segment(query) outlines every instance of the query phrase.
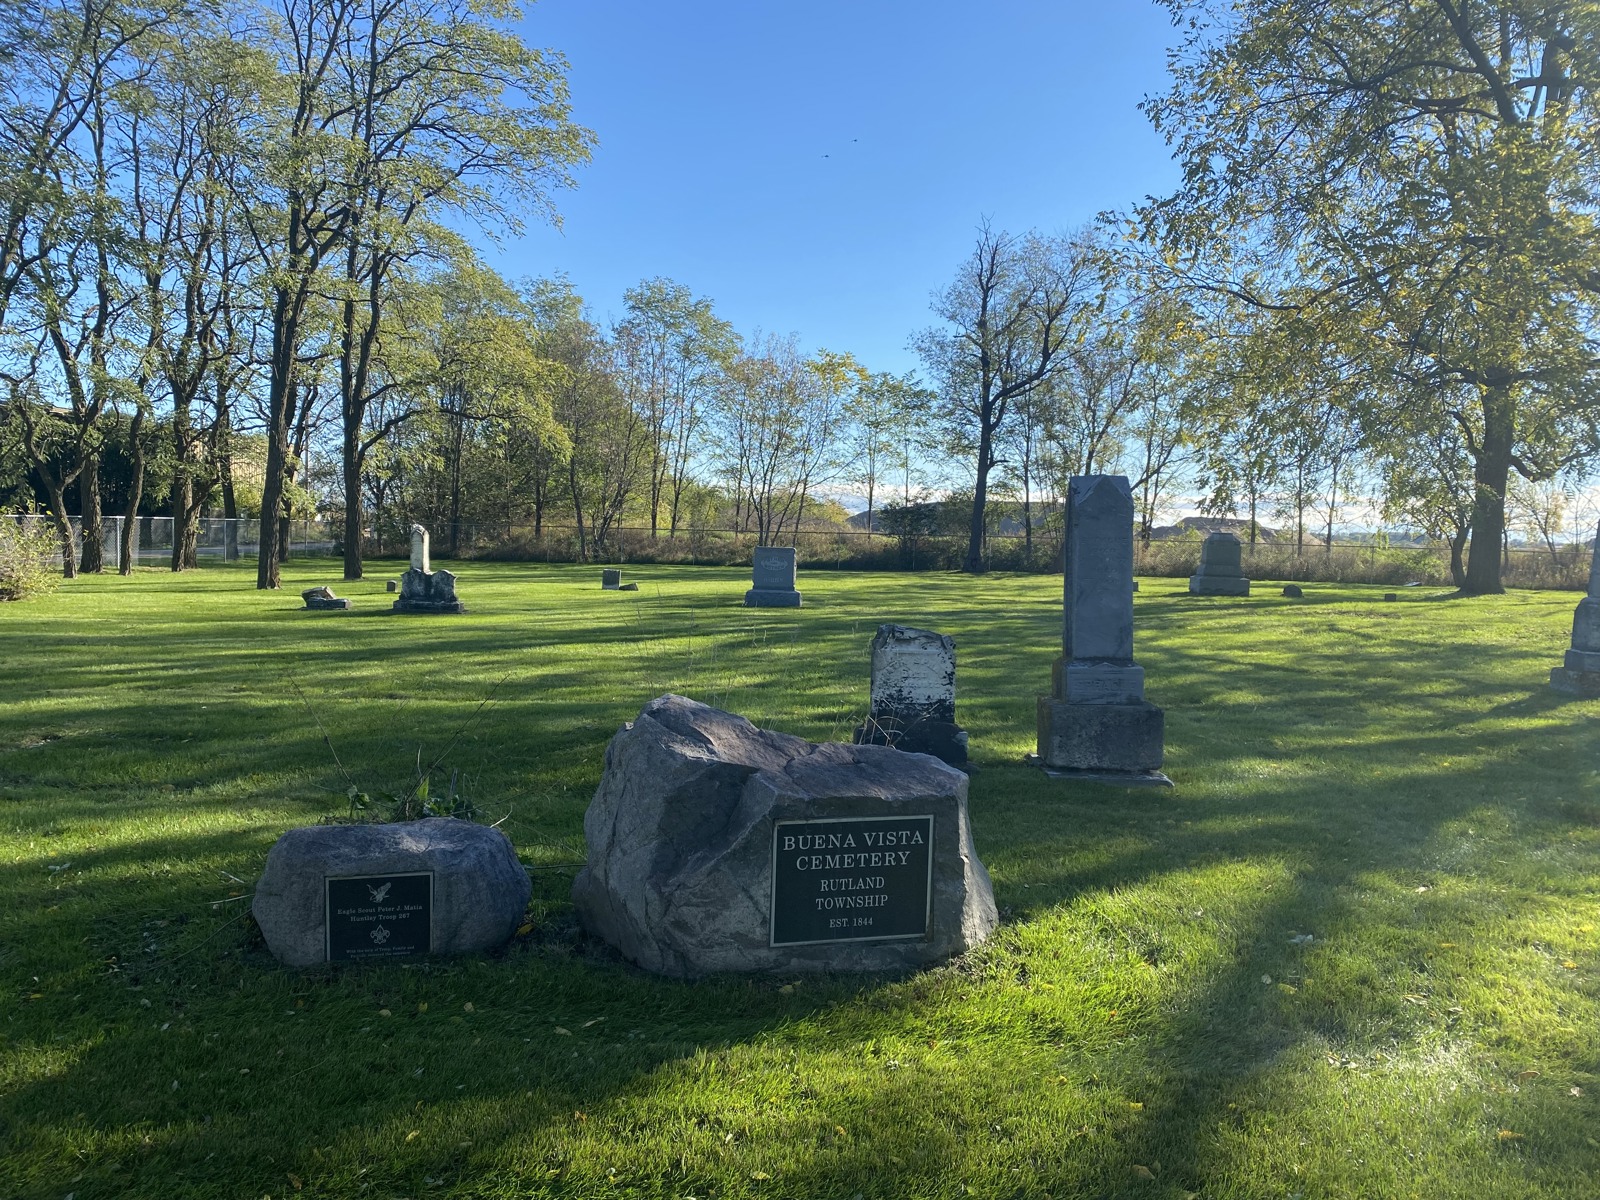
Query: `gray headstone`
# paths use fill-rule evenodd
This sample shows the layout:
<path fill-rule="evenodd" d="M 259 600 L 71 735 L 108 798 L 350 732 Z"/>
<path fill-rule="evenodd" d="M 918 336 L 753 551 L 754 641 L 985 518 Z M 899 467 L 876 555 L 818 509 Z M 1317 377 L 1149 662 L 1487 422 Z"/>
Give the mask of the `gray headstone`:
<path fill-rule="evenodd" d="M 602 569 L 602 590 L 619 590 L 621 583 L 621 571 L 617 569 Z"/>
<path fill-rule="evenodd" d="M 1552 669 L 1550 685 L 1561 692 L 1585 696 L 1600 696 L 1600 531 L 1596 532 L 1587 595 L 1576 605 L 1572 626 L 1571 644 L 1565 655 L 1563 666 Z"/>
<path fill-rule="evenodd" d="M 460 820 L 434 818 L 389 824 L 313 826 L 289 830 L 273 846 L 252 900 L 252 911 L 273 955 L 288 966 L 309 966 L 336 958 L 375 958 L 407 953 L 457 954 L 489 950 L 506 942 L 515 932 L 532 890 L 508 838 L 500 830 Z"/>
<path fill-rule="evenodd" d="M 399 584 L 397 580 L 390 580 L 386 581 L 386 591 L 389 593 L 397 593 Z"/>
<path fill-rule="evenodd" d="M 796 550 L 792 547 L 756 547 L 753 553 L 753 587 L 745 595 L 745 605 L 751 607 L 801 607 L 801 594 L 796 588 L 797 569 Z"/>
<path fill-rule="evenodd" d="M 1196 574 L 1189 579 L 1189 592 L 1198 595 L 1248 595 L 1250 582 L 1242 573 L 1242 548 L 1239 538 L 1231 532 L 1219 531 L 1208 535 L 1201 545 L 1200 563 Z"/>
<path fill-rule="evenodd" d="M 303 591 L 302 596 L 305 608 L 311 610 L 343 610 L 350 608 L 350 600 L 346 598 L 338 598 L 328 586 L 318 586 Z"/>
<path fill-rule="evenodd" d="M 1302 598 L 1304 594 L 1303 590 L 1299 585 L 1293 584 L 1286 584 L 1282 590 L 1282 595 L 1291 598 Z"/>
<path fill-rule="evenodd" d="M 908 752 L 931 754 L 954 766 L 967 762 L 967 733 L 955 724 L 955 646 L 950 636 L 894 624 L 880 625 L 871 644 L 870 706 L 868 719 L 854 731 L 854 743 L 886 745 Z"/>
<path fill-rule="evenodd" d="M 393 611 L 415 613 L 464 613 L 466 609 L 456 596 L 455 589 L 456 576 L 449 571 L 423 572 L 413 567 L 403 575 L 400 582 L 400 594 L 393 606 Z"/>
<path fill-rule="evenodd" d="M 998 923 L 989 878 L 973 847 L 967 812 L 967 776 L 929 756 L 904 754 L 881 746 L 814 745 L 676 695 L 653 699 L 607 746 L 604 777 L 584 818 L 589 860 L 574 882 L 573 897 L 582 925 L 646 969 L 684 978 L 724 971 L 883 971 L 934 963 L 981 942 Z"/>
<path fill-rule="evenodd" d="M 1067 496 L 1063 634 L 1063 653 L 1053 674 L 1052 695 L 1038 698 L 1038 756 L 1048 767 L 1099 772 L 1152 772 L 1162 763 L 1163 712 L 1143 699 L 1143 670 L 1132 661 L 1133 619 L 1132 587 L 1134 506 L 1128 482 L 1123 476 L 1072 477 Z"/>
<path fill-rule="evenodd" d="M 413 524 L 410 528 L 411 543 L 410 570 L 419 571 L 425 574 L 431 571 L 429 548 L 429 532 L 419 524 Z"/>

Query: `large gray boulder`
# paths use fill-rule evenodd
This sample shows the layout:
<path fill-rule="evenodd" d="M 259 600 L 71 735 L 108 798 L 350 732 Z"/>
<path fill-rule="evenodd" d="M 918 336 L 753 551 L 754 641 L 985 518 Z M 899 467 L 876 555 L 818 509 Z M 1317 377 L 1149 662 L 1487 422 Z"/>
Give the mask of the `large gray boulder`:
<path fill-rule="evenodd" d="M 812 744 L 682 697 L 669 694 L 652 701 L 608 744 L 602 781 L 584 819 L 589 859 L 574 882 L 573 897 L 583 926 L 647 970 L 688 978 L 721 971 L 896 970 L 940 961 L 982 941 L 998 923 L 990 880 L 974 849 L 967 810 L 967 776 L 932 757 L 872 745 Z M 832 853 L 810 853 L 823 843 Z"/>
<path fill-rule="evenodd" d="M 411 946 L 436 954 L 474 953 L 499 947 L 514 934 L 531 894 L 531 884 L 508 838 L 498 829 L 456 819 L 430 818 L 411 822 L 300 827 L 286 832 L 272 847 L 251 908 L 273 955 L 287 966 L 307 966 L 330 960 L 330 935 L 327 917 L 331 880 L 345 892 L 361 896 L 363 913 L 379 920 L 407 890 L 403 878 L 383 887 L 390 879 L 431 874 L 431 881 L 420 881 L 429 911 L 409 913 L 412 925 L 427 925 L 394 937 L 380 931 L 362 955 L 338 953 L 339 935 L 362 932 L 359 913 L 342 922 L 336 910 L 334 922 L 334 957 L 389 957 Z M 404 929 L 407 915 L 403 913 L 383 927 Z M 354 880 L 371 880 L 371 887 L 345 882 Z"/>

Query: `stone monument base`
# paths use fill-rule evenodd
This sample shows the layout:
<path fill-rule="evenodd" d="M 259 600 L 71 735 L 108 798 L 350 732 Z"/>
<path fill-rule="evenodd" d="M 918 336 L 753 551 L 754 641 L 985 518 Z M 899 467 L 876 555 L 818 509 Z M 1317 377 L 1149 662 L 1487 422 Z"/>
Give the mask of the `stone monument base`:
<path fill-rule="evenodd" d="M 746 591 L 744 602 L 745 607 L 802 607 L 801 593 L 797 590 L 753 589 Z"/>
<path fill-rule="evenodd" d="M 447 571 L 426 572 L 412 567 L 402 578 L 399 598 L 394 602 L 393 611 L 407 613 L 445 613 L 460 614 L 468 611 L 456 596 L 454 586 L 456 576 Z"/>
<path fill-rule="evenodd" d="M 1164 710 L 1146 701 L 1117 704 L 1075 703 L 1040 695 L 1037 705 L 1038 757 L 1045 766 L 1060 770 L 1129 773 L 1156 771 L 1163 761 Z"/>
<path fill-rule="evenodd" d="M 1196 595 L 1248 596 L 1250 591 L 1250 579 L 1242 577 L 1227 577 L 1196 575 L 1189 578 L 1189 593 Z"/>
<path fill-rule="evenodd" d="M 1600 671 L 1584 671 L 1561 667 L 1552 669 L 1550 677 L 1550 686 L 1557 691 L 1568 694 L 1591 698 L 1600 697 Z"/>
<path fill-rule="evenodd" d="M 890 716 L 869 717 L 865 723 L 854 729 L 852 744 L 888 746 L 905 752 L 929 754 L 952 766 L 963 767 L 967 764 L 968 733 L 955 723 L 927 718 L 904 720 Z"/>
<path fill-rule="evenodd" d="M 1047 767 L 1037 754 L 1027 754 L 1024 759 L 1027 765 L 1038 767 L 1050 778 L 1103 784 L 1128 788 L 1158 787 L 1163 788 L 1174 786 L 1169 777 L 1158 771 L 1121 772 L 1082 770 Z"/>

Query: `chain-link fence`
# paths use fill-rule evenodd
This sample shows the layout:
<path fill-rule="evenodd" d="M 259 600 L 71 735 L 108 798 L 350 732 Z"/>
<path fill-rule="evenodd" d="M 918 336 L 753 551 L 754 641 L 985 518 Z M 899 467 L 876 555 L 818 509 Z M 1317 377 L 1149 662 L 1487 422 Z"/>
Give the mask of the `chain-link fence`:
<path fill-rule="evenodd" d="M 260 521 L 256 519 L 199 518 L 196 529 L 195 554 L 197 560 L 226 561 L 255 558 L 259 550 Z M 134 518 L 131 547 L 133 565 L 151 567 L 170 565 L 173 553 L 176 521 L 170 517 L 151 516 Z M 317 520 L 290 521 L 289 540 L 290 556 L 327 555 L 335 551 L 335 536 L 328 522 Z M 104 570 L 120 570 L 122 566 L 123 531 L 126 518 L 119 516 L 102 517 L 100 537 Z M 74 561 L 82 561 L 83 530 L 81 517 L 67 518 L 72 537 Z M 18 523 L 45 526 L 58 535 L 55 519 L 38 513 L 12 516 Z"/>

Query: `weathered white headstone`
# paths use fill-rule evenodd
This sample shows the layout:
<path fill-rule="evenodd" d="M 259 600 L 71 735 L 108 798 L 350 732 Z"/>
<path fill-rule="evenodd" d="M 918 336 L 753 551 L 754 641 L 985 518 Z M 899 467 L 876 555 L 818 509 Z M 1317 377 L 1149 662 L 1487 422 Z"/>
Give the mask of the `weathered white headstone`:
<path fill-rule="evenodd" d="M 1239 538 L 1231 532 L 1218 531 L 1210 534 L 1202 543 L 1198 571 L 1189 580 L 1189 593 L 1199 595 L 1216 595 L 1249 596 L 1250 583 L 1242 572 L 1242 548 Z"/>
<path fill-rule="evenodd" d="M 802 595 L 796 588 L 797 556 L 794 547 L 756 547 L 753 553 L 753 586 L 745 595 L 746 607 L 801 607 Z"/>
<path fill-rule="evenodd" d="M 854 743 L 888 745 L 906 752 L 929 753 L 952 765 L 961 766 L 967 761 L 967 733 L 955 724 L 955 646 L 950 636 L 894 624 L 880 625 L 871 645 L 870 709 L 868 719 L 854 731 Z"/>
<path fill-rule="evenodd" d="M 419 524 L 413 524 L 410 529 L 411 543 L 410 569 L 427 573 L 431 571 L 429 548 L 429 532 Z"/>
<path fill-rule="evenodd" d="M 1553 688 L 1566 693 L 1587 696 L 1600 696 L 1600 530 L 1596 531 L 1587 594 L 1576 607 L 1573 620 L 1571 645 L 1566 653 L 1563 666 L 1552 670 L 1550 683 Z"/>
<path fill-rule="evenodd" d="M 974 849 L 967 811 L 967 777 L 935 759 L 870 745 L 811 744 L 677 695 L 653 699 L 607 746 L 602 781 L 585 815 L 588 862 L 574 882 L 573 899 L 583 926 L 647 970 L 688 978 L 723 971 L 883 971 L 934 963 L 981 942 L 998 923 L 989 877 Z"/>
<path fill-rule="evenodd" d="M 1068 772 L 1119 778 L 1126 782 L 1170 783 L 1157 772 L 1163 758 L 1164 714 L 1143 698 L 1144 670 L 1133 662 L 1133 503 L 1127 479 L 1121 476 L 1072 477 L 1067 497 L 1064 597 L 1063 653 L 1054 670 L 1052 694 L 1038 699 L 1038 758 L 1048 767 Z"/>

